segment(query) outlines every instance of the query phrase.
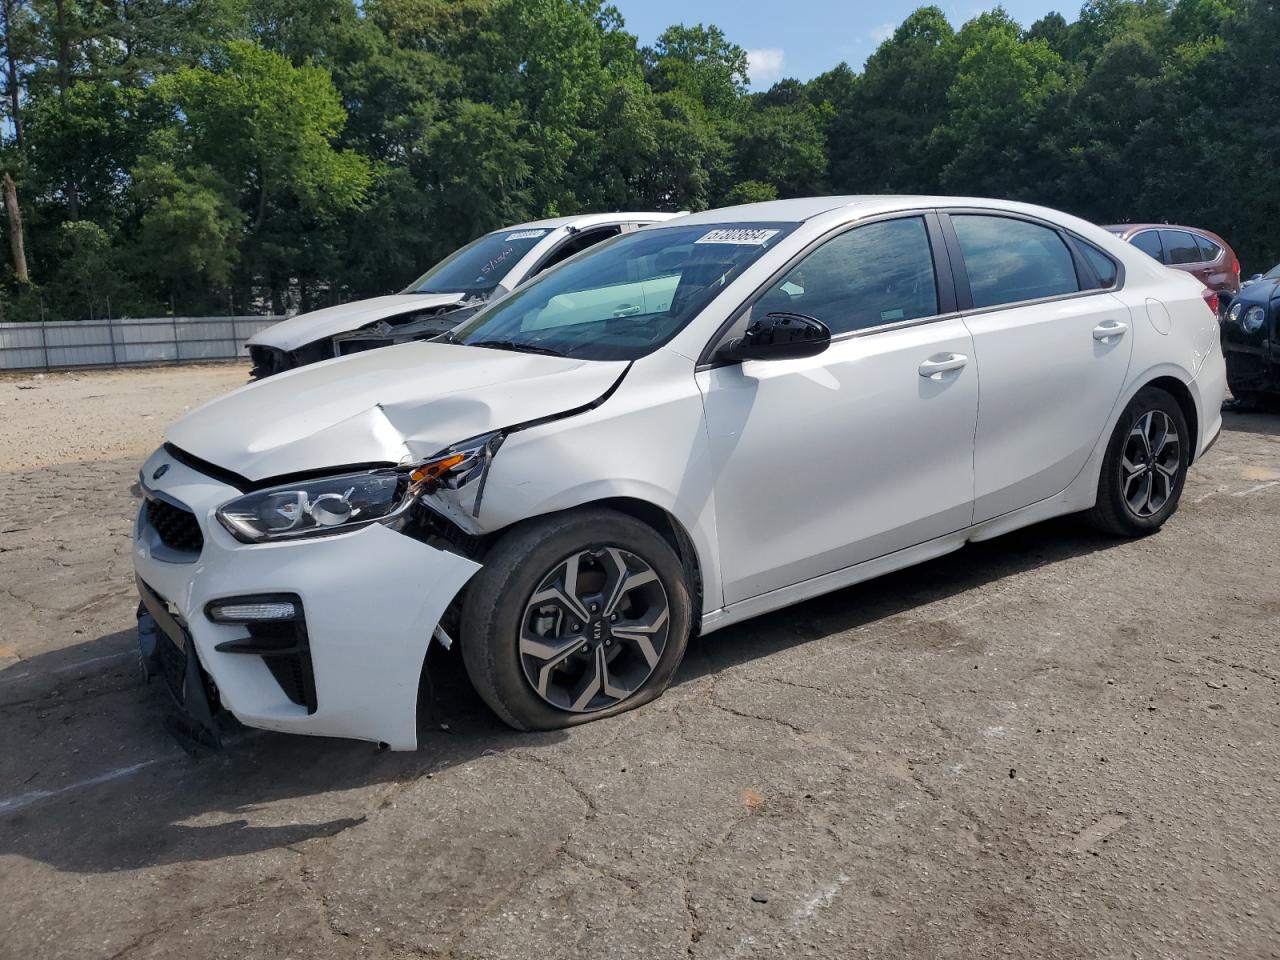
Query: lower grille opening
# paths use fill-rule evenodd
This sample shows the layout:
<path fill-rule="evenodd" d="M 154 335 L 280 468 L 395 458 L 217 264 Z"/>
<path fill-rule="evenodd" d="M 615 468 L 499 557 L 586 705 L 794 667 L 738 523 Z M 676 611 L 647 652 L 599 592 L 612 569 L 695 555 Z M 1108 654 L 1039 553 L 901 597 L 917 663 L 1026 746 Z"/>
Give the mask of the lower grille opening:
<path fill-rule="evenodd" d="M 248 636 L 219 643 L 215 648 L 220 652 L 260 656 L 285 695 L 291 702 L 306 707 L 309 714 L 317 710 L 315 681 L 304 614 L 300 599 L 295 595 L 262 595 L 212 601 L 206 607 L 206 614 L 216 622 L 228 623 L 210 614 L 221 604 L 242 603 L 247 604 L 285 601 L 293 604 L 296 612 L 292 619 L 250 622 L 235 621 L 248 632 Z"/>

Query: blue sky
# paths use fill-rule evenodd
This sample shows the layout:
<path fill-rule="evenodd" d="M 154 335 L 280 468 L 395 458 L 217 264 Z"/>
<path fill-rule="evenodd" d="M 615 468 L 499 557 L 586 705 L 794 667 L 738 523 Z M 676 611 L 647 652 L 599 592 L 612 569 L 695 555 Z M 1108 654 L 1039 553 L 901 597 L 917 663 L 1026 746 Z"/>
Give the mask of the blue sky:
<path fill-rule="evenodd" d="M 891 0 L 870 3 L 847 0 L 773 0 L 767 3 L 756 0 L 699 0 L 695 2 L 671 0 L 611 0 L 624 16 L 628 32 L 638 35 L 641 44 L 651 44 L 664 28 L 674 23 L 713 23 L 722 28 L 730 39 L 747 49 L 751 55 L 753 89 L 763 89 L 782 76 L 806 80 L 845 60 L 858 71 L 877 45 L 920 3 Z M 1081 0 L 1057 4 L 1035 0 L 1004 0 L 1003 7 L 1025 27 L 1053 9 L 1063 13 L 1069 21 L 1076 19 Z M 995 6 L 995 0 L 989 3 L 935 0 L 956 27 L 979 12 Z"/>

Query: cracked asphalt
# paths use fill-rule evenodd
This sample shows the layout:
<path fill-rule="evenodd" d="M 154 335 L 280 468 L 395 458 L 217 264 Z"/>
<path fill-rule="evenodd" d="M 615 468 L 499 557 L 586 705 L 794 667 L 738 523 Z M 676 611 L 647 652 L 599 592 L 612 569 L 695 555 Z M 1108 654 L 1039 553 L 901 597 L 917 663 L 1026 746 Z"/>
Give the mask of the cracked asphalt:
<path fill-rule="evenodd" d="M 230 366 L 191 389 L 154 390 L 167 371 L 78 375 L 104 403 L 84 405 L 85 387 L 40 381 L 19 399 L 14 380 L 1 381 L 7 447 L 0 502 L 0 958 L 316 958 L 1273 957 L 1280 954 L 1280 655 L 1280 415 L 1229 415 L 1222 440 L 1192 472 L 1179 512 L 1161 534 L 1135 543 L 1108 540 L 1069 520 L 1052 522 L 696 640 L 672 690 L 650 707 L 560 734 L 516 734 L 493 720 L 470 690 L 456 655 L 433 651 L 418 753 L 378 753 L 370 745 L 245 732 L 224 752 L 193 761 L 159 728 L 163 691 L 136 676 L 129 543 L 137 466 L 167 416 L 244 378 Z M 109 416 L 111 441 L 86 456 L 35 459 L 45 419 Z M 119 392 L 145 392 L 148 415 L 129 422 Z"/>

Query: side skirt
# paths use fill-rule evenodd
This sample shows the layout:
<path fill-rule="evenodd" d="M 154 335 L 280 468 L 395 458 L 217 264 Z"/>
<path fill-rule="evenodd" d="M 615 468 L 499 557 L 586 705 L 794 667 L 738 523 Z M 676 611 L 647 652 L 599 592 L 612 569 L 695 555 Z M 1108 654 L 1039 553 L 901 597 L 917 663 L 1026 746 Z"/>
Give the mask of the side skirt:
<path fill-rule="evenodd" d="M 706 634 L 741 621 L 936 558 L 959 549 L 967 543 L 990 539 L 1051 518 L 1080 511 L 1092 505 L 1070 496 L 1070 488 L 1052 497 L 948 535 L 724 607 L 704 614 L 700 633 Z"/>

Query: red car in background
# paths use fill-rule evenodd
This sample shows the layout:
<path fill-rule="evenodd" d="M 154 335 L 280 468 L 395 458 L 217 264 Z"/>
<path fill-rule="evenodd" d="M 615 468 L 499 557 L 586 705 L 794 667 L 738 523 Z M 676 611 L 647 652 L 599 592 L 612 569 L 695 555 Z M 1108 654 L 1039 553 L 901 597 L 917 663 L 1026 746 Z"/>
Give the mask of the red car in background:
<path fill-rule="evenodd" d="M 1240 290 L 1240 262 L 1231 247 L 1217 234 L 1199 228 L 1166 224 L 1120 224 L 1107 226 L 1103 228 L 1168 266 L 1194 275 L 1219 295 L 1219 312 L 1224 311 Z"/>

